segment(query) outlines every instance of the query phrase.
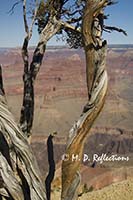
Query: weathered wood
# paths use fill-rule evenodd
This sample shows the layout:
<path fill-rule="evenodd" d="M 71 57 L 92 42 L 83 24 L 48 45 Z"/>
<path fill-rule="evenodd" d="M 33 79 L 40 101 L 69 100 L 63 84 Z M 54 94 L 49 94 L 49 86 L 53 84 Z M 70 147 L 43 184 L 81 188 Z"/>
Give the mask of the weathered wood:
<path fill-rule="evenodd" d="M 57 19 L 57 10 L 56 13 L 52 13 L 52 7 L 51 10 L 51 15 L 46 25 L 43 29 L 40 34 L 40 38 L 38 43 L 33 54 L 32 62 L 29 65 L 28 47 L 29 41 L 32 35 L 32 31 L 33 23 L 36 17 L 37 12 L 35 12 L 32 22 L 30 31 L 27 24 L 26 13 L 26 0 L 24 0 L 23 3 L 23 15 L 25 27 L 26 37 L 25 37 L 22 49 L 22 56 L 24 64 L 24 71 L 23 80 L 24 84 L 23 101 L 21 111 L 20 122 L 20 126 L 24 134 L 28 137 L 31 135 L 31 131 L 33 123 L 34 115 L 34 86 L 35 80 L 40 69 L 44 55 L 47 43 L 61 28 L 62 27 L 62 23 L 58 20 Z M 61 3 L 60 5 L 59 3 L 59 8 L 62 7 Z M 54 6 L 54 4 L 51 5 Z"/>
<path fill-rule="evenodd" d="M 63 160 L 62 167 L 62 191 L 61 200 L 77 200 L 77 191 L 80 177 L 79 172 L 80 168 L 80 164 L 82 160 L 84 145 L 86 138 L 89 134 L 89 131 L 93 124 L 95 120 L 98 116 L 104 104 L 107 90 L 107 73 L 105 68 L 106 62 L 106 52 L 107 48 L 106 41 L 102 41 L 101 37 L 102 33 L 103 23 L 103 17 L 101 20 L 102 11 L 103 7 L 107 5 L 107 1 L 94 0 L 88 1 L 90 0 L 86 1 L 83 19 L 82 27 L 82 31 L 84 42 L 84 47 L 86 58 L 86 73 L 87 79 L 88 97 L 88 101 L 84 108 L 82 113 L 78 121 L 74 125 L 70 131 L 66 151 L 66 156 L 68 159 Z M 72 156 L 78 156 L 76 160 L 72 161 Z"/>
<path fill-rule="evenodd" d="M 23 134 L 21 130 L 17 125 L 14 119 L 14 118 L 8 108 L 6 100 L 3 91 L 2 93 L 3 87 L 2 79 L 1 79 L 0 84 L 0 132 L 1 136 L 0 137 L 1 141 L 0 154 L 0 175 L 2 179 L 2 182 L 0 190 L 0 196 L 6 196 L 8 195 L 11 199 L 18 200 L 30 199 L 37 200 L 44 200 L 46 199 L 45 190 L 45 186 L 44 186 L 40 177 L 40 172 L 33 153 L 27 141 L 27 139 Z M 0 77 L 2 77 L 2 75 L 0 75 Z"/>

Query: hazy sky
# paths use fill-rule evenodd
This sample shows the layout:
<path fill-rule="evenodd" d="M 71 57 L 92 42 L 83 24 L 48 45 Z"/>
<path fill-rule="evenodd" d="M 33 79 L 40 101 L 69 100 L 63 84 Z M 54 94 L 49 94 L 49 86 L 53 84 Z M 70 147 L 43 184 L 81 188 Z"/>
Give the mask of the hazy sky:
<path fill-rule="evenodd" d="M 21 46 L 23 41 L 24 36 L 24 32 L 22 14 L 22 9 L 20 5 L 16 7 L 15 11 L 13 15 L 10 15 L 7 13 L 10 9 L 15 1 L 16 0 L 0 0 L 0 47 L 12 47 Z M 106 13 L 110 14 L 110 18 L 106 22 L 107 25 L 113 25 L 119 27 L 120 27 L 126 30 L 128 34 L 127 38 L 122 34 L 116 32 L 109 34 L 104 34 L 104 36 L 108 41 L 109 44 L 133 44 L 133 0 L 119 0 L 118 4 L 113 5 L 106 9 Z M 39 34 L 35 33 L 31 42 L 31 45 L 35 45 L 37 41 L 38 35 Z M 50 45 L 61 44 L 61 42 L 57 43 L 55 38 L 53 38 L 49 43 Z"/>

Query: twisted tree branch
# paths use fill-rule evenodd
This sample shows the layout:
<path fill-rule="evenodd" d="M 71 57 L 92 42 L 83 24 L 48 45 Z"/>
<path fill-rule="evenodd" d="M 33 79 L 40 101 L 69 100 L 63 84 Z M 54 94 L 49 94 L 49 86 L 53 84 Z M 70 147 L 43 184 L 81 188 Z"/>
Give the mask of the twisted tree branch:
<path fill-rule="evenodd" d="M 102 31 L 103 21 L 101 22 L 99 17 L 102 13 L 102 9 L 107 3 L 107 1 L 97 1 L 91 0 L 93 1 L 88 1 L 87 0 L 83 18 L 82 31 L 84 42 L 84 46 L 86 58 L 86 73 L 87 79 L 88 97 L 88 101 L 84 108 L 82 113 L 79 119 L 72 128 L 69 133 L 69 137 L 66 150 L 66 155 L 70 159 L 64 159 L 62 165 L 62 191 L 61 200 L 76 200 L 78 195 L 77 189 L 80 182 L 80 178 L 79 169 L 82 158 L 85 140 L 89 133 L 89 131 L 93 124 L 95 120 L 98 116 L 104 104 L 107 90 L 107 73 L 105 68 L 106 62 L 106 54 L 107 48 L 106 41 L 102 41 L 101 37 Z M 72 156 L 78 156 L 76 161 L 72 161 Z"/>

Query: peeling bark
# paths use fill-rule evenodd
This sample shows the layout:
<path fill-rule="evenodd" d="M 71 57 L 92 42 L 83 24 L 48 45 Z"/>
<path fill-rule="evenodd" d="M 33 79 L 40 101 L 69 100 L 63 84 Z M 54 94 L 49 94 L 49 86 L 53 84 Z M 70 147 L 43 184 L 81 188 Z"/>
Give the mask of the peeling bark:
<path fill-rule="evenodd" d="M 103 7 L 107 5 L 107 1 L 97 1 L 91 0 L 93 1 L 87 1 L 84 12 L 82 27 L 82 31 L 84 42 L 84 47 L 86 58 L 86 77 L 88 92 L 88 101 L 84 108 L 82 113 L 79 119 L 73 126 L 69 133 L 69 137 L 65 154 L 69 156 L 69 160 L 64 160 L 62 164 L 62 191 L 61 200 L 76 200 L 78 195 L 77 196 L 77 191 L 80 180 L 80 176 L 79 172 L 80 168 L 80 164 L 82 160 L 84 145 L 86 138 L 89 134 L 89 131 L 93 124 L 95 120 L 98 116 L 104 104 L 107 90 L 107 73 L 105 68 L 106 62 L 106 54 L 107 46 L 106 41 L 102 41 L 101 37 L 103 28 L 103 18 L 99 15 L 103 15 Z M 72 161 L 72 155 L 78 155 L 78 160 Z"/>

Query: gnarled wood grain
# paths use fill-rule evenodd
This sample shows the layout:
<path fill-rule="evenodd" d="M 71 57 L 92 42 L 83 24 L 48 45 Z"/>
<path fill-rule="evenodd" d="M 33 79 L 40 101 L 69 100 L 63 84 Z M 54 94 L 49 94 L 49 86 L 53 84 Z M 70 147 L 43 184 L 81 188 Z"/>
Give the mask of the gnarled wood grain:
<path fill-rule="evenodd" d="M 9 110 L 7 104 L 4 94 L 3 90 L 2 75 L 0 75 L 0 131 L 0 140 L 1 144 L 0 149 L 0 175 L 2 179 L 2 182 L 0 190 L 0 195 L 1 197 L 6 196 L 8 196 L 15 200 L 33 199 L 34 200 L 45 200 L 46 198 L 45 191 L 45 187 L 41 181 L 39 169 L 37 164 L 33 153 L 27 141 L 27 139 L 23 134 L 20 128 L 16 123 L 13 116 Z"/>
<path fill-rule="evenodd" d="M 88 101 L 84 108 L 82 113 L 78 121 L 74 125 L 70 131 L 66 151 L 66 156 L 68 159 L 63 160 L 62 167 L 62 191 L 61 200 L 73 200 L 77 199 L 77 189 L 80 182 L 80 177 L 79 172 L 80 168 L 80 164 L 82 160 L 84 145 L 86 138 L 89 134 L 89 131 L 102 108 L 104 104 L 107 90 L 107 73 L 105 68 L 106 64 L 106 52 L 107 48 L 106 41 L 102 41 L 101 37 L 102 33 L 103 19 L 103 13 L 102 9 L 107 3 L 107 1 L 103 1 L 88 0 L 86 3 L 83 19 L 82 27 L 82 31 L 84 42 L 84 47 L 86 58 L 86 73 L 87 79 L 88 97 Z M 73 161 L 72 158 L 74 156 L 78 156 L 77 159 Z"/>

